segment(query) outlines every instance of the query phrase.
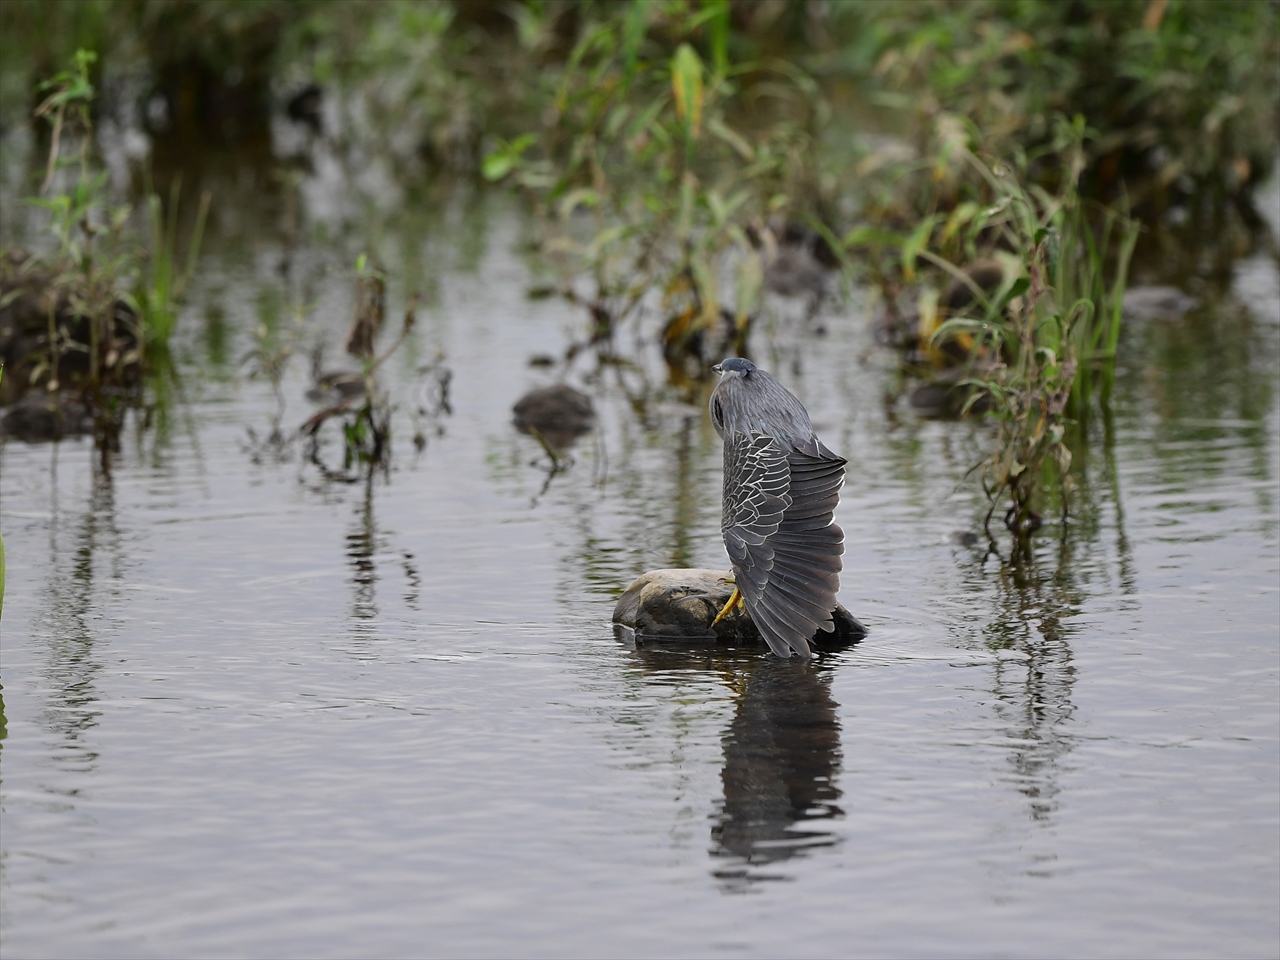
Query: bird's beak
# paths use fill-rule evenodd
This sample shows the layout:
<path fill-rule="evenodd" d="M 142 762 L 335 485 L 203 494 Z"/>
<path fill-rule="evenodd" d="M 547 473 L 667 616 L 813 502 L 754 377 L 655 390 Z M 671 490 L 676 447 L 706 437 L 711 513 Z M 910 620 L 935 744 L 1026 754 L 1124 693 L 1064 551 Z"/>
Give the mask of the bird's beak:
<path fill-rule="evenodd" d="M 711 371 L 716 374 L 720 376 L 723 372 L 722 366 L 720 363 L 716 363 L 711 367 Z"/>

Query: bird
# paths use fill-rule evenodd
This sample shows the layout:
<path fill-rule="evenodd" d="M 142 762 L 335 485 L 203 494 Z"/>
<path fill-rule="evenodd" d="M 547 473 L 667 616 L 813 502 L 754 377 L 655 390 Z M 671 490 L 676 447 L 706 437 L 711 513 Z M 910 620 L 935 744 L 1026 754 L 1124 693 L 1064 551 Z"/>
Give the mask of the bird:
<path fill-rule="evenodd" d="M 776 379 L 749 360 L 735 356 L 711 367 L 721 377 L 709 401 L 712 423 L 725 444 L 721 528 L 736 586 L 712 626 L 732 611 L 739 599 L 773 653 L 782 658 L 811 656 L 809 642 L 816 632 L 834 630 L 833 618 L 844 549 L 844 533 L 833 520 L 847 461 L 827 448 L 816 436 L 803 403 Z"/>

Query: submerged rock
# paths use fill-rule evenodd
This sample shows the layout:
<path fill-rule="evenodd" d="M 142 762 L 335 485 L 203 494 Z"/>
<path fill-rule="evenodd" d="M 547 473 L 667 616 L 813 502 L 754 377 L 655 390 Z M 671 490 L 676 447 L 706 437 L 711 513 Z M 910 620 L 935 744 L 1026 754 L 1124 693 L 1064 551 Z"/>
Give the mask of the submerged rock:
<path fill-rule="evenodd" d="M 595 411 L 589 396 L 563 383 L 552 386 L 533 390 L 524 395 L 513 407 L 513 423 L 521 432 L 539 436 L 552 448 L 565 448 L 572 444 L 577 437 L 591 429 L 595 421 Z"/>
<path fill-rule="evenodd" d="M 41 390 L 29 392 L 0 416 L 0 436 L 13 438 L 26 443 L 39 443 L 57 441 L 65 437 L 86 435 L 94 430 L 94 420 L 83 404 L 60 395 Z"/>
<path fill-rule="evenodd" d="M 908 395 L 908 402 L 914 414 L 925 419 L 955 419 L 967 413 L 976 415 L 989 411 L 993 406 L 990 395 L 980 394 L 980 389 L 969 382 L 969 377 L 982 371 L 972 371 L 962 368 L 950 368 L 930 373 L 930 379 L 916 386 Z M 976 391 L 978 396 L 970 402 Z"/>
<path fill-rule="evenodd" d="M 841 265 L 839 259 L 821 233 L 802 223 L 785 221 L 775 218 L 762 230 L 748 229 L 748 237 L 756 246 L 764 251 L 764 281 L 766 289 L 785 297 L 820 297 L 825 293 L 830 273 Z"/>
<path fill-rule="evenodd" d="M 764 273 L 765 288 L 782 296 L 791 297 L 807 296 L 816 297 L 825 293 L 829 270 L 808 248 L 788 245 L 779 247 L 776 252 L 766 263 Z"/>
<path fill-rule="evenodd" d="M 321 373 L 306 394 L 307 398 L 315 402 L 337 403 L 352 398 L 363 396 L 366 391 L 366 378 L 361 372 L 339 370 Z"/>
<path fill-rule="evenodd" d="M 638 641 L 685 642 L 764 643 L 758 631 L 743 607 L 739 605 L 713 628 L 712 622 L 732 594 L 733 585 L 729 571 L 694 569 L 660 569 L 647 572 L 630 585 L 616 604 L 613 615 L 615 632 Z M 834 610 L 835 632 L 814 634 L 813 641 L 818 649 L 828 649 L 858 642 L 867 635 L 867 629 L 841 605 Z"/>
<path fill-rule="evenodd" d="M 939 294 L 936 314 L 923 324 L 918 304 L 897 302 L 883 304 L 872 324 L 875 338 L 882 345 L 910 352 L 925 354 L 929 353 L 929 340 L 934 330 L 948 319 L 968 315 L 981 316 L 984 311 L 973 287 L 980 289 L 985 297 L 992 297 L 997 293 L 1005 279 L 1004 266 L 995 259 L 980 259 L 961 268 L 967 280 L 953 278 Z M 968 359 L 972 343 L 967 334 L 943 339 L 934 345 L 936 359 L 959 363 Z"/>

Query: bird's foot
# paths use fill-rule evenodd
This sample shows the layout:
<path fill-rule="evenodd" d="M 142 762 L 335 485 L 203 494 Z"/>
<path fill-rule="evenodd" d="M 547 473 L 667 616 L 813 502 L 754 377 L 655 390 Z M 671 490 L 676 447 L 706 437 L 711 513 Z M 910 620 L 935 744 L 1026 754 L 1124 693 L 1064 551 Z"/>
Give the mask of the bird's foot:
<path fill-rule="evenodd" d="M 713 628 L 723 619 L 733 611 L 736 606 L 742 604 L 742 596 L 736 585 L 728 600 L 713 621 L 711 625 Z"/>

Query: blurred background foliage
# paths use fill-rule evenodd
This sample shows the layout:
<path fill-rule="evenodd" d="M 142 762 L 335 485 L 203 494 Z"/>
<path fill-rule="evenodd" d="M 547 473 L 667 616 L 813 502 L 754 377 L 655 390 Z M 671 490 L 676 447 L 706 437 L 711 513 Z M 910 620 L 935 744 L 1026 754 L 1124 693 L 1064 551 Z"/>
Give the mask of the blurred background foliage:
<path fill-rule="evenodd" d="M 516 136 L 554 110 L 568 74 L 589 75 L 579 45 L 583 38 L 612 27 L 626 44 L 624 74 L 633 80 L 637 66 L 689 44 L 716 73 L 737 79 L 732 107 L 759 112 L 773 107 L 779 66 L 793 79 L 802 75 L 839 101 L 859 100 L 861 122 L 874 110 L 879 122 L 926 145 L 941 114 L 961 116 L 974 124 L 992 154 L 1053 152 L 1055 115 L 1080 116 L 1091 131 L 1083 193 L 1108 201 L 1123 191 L 1154 210 L 1193 197 L 1235 198 L 1268 172 L 1276 156 L 1280 11 L 1267 0 L 791 0 L 651 0 L 638 4 L 574 0 L 508 0 L 336 2 L 321 0 L 79 0 L 73 3 L 7 0 L 0 8 L 6 124 L 22 123 L 13 108 L 82 48 L 99 53 L 98 71 L 145 69 L 144 83 L 131 89 L 152 124 L 173 132 L 195 124 L 202 139 L 247 140 L 260 133 L 273 96 L 293 84 L 365 91 L 370 124 L 396 143 L 456 169 L 477 170 L 489 139 Z"/>
<path fill-rule="evenodd" d="M 1193 258 L 1228 262 L 1265 232 L 1251 193 L 1273 168 L 1280 143 L 1280 4 L 1263 0 L 460 0 L 77 0 L 6 0 L 0 7 L 0 132 L 25 127 L 48 95 L 40 82 L 83 64 L 83 137 L 145 140 L 132 173 L 133 204 L 149 212 L 151 278 L 130 298 L 150 343 L 167 341 L 194 258 L 218 158 L 265 189 L 287 194 L 315 160 L 305 145 L 284 152 L 275 123 L 285 116 L 337 159 L 351 183 L 375 163 L 401 184 L 494 183 L 519 191 L 537 215 L 538 248 L 557 275 L 549 290 L 584 306 L 589 329 L 564 360 L 587 348 L 610 360 L 616 329 L 646 309 L 657 312 L 672 378 L 694 392 L 715 358 L 744 351 L 766 291 L 828 296 L 824 272 L 836 267 L 879 297 L 878 339 L 899 349 L 913 374 L 944 379 L 952 411 L 982 412 L 1001 422 L 1002 439 L 988 469 L 989 489 L 1012 497 L 1011 530 L 1033 528 L 1041 475 L 1060 479 L 1069 470 L 1071 432 L 1109 392 L 1125 287 L 1140 222 L 1194 239 Z M 185 269 L 175 270 L 178 203 L 198 213 Z M 58 133 L 36 122 L 37 155 L 58 156 Z M 106 190 L 104 177 L 87 168 L 83 142 L 79 192 Z M 40 206 L 68 206 L 77 194 L 64 182 Z M 29 162 L 23 194 L 40 193 L 41 164 Z M 1165 249 L 1166 279 L 1179 277 L 1185 263 Z M 297 212 L 285 202 L 282 230 L 297 233 Z M 227 200 L 213 187 L 213 217 Z M 114 274 L 143 273 L 127 263 Z"/>

